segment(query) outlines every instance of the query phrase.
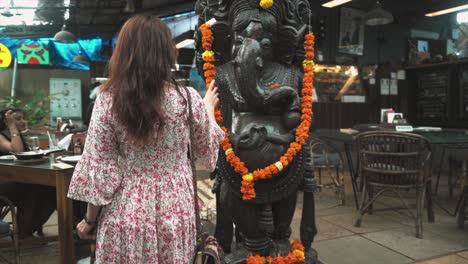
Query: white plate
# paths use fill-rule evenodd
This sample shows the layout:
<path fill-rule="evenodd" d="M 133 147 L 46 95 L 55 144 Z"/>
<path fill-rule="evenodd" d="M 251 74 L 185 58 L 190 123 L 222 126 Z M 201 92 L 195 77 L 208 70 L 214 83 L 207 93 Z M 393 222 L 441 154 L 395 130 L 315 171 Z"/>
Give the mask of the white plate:
<path fill-rule="evenodd" d="M 3 155 L 5 156 L 0 156 L 0 160 L 3 161 L 12 161 L 16 159 L 14 155 Z"/>
<path fill-rule="evenodd" d="M 36 150 L 38 151 L 33 151 L 19 152 L 15 153 L 18 155 L 27 156 L 31 156 L 40 155 L 44 154 L 42 150 Z"/>
<path fill-rule="evenodd" d="M 78 155 L 74 156 L 69 156 L 61 157 L 60 160 L 66 162 L 70 162 L 74 163 L 75 161 L 75 163 L 79 161 L 81 159 L 81 155 Z"/>

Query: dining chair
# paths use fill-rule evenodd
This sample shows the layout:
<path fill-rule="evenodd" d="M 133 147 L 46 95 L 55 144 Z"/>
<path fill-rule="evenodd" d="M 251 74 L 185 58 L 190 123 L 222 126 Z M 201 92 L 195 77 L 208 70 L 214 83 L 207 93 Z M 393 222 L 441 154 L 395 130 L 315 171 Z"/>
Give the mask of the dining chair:
<path fill-rule="evenodd" d="M 341 205 L 345 205 L 345 194 L 344 179 L 342 171 L 342 167 L 343 161 L 341 153 L 332 143 L 322 139 L 318 138 L 311 139 L 310 146 L 311 160 L 313 169 L 318 172 L 318 184 L 319 188 L 334 188 L 337 197 Z M 326 172 L 330 176 L 331 182 L 322 185 L 322 171 Z"/>
<path fill-rule="evenodd" d="M 11 238 L 12 242 L 13 249 L 14 259 L 13 263 L 18 264 L 20 263 L 19 241 L 19 237 L 16 216 L 16 208 L 12 201 L 3 196 L 0 195 L 0 238 L 9 237 Z M 8 259 L 1 255 L 0 254 L 0 259 L 8 263 L 12 263 Z M 11 216 L 11 223 L 4 220 L 9 213 Z"/>
<path fill-rule="evenodd" d="M 457 225 L 460 229 L 464 228 L 464 222 L 467 218 L 467 214 L 468 184 L 468 159 L 463 154 L 462 156 L 458 155 L 450 154 L 448 158 L 449 171 L 448 175 L 448 179 L 449 197 L 453 197 L 453 190 L 458 184 L 460 187 L 460 195 L 454 213 L 457 217 Z"/>
<path fill-rule="evenodd" d="M 411 216 L 415 221 L 416 231 L 416 237 L 423 238 L 422 212 L 424 207 L 424 201 L 426 193 L 426 189 L 430 188 L 431 172 L 431 151 L 429 143 L 424 137 L 415 134 L 390 131 L 372 131 L 357 135 L 357 139 L 360 167 L 360 172 L 363 182 L 363 188 L 358 215 L 355 226 L 360 227 L 364 213 L 372 214 L 372 205 L 377 198 L 385 192 L 389 191 L 395 193 L 409 212 Z M 416 213 L 415 215 L 401 195 L 400 190 L 416 190 Z M 430 222 L 433 215 L 430 193 L 427 195 L 428 203 L 428 217 Z M 377 191 L 376 195 L 373 191 Z"/>
<path fill-rule="evenodd" d="M 449 197 L 453 197 L 453 191 L 456 186 L 460 186 L 462 188 L 464 187 L 463 184 L 468 173 L 468 159 L 464 157 L 461 157 L 456 155 L 450 154 L 448 157 L 448 165 L 449 169 L 448 174 L 448 179 Z"/>

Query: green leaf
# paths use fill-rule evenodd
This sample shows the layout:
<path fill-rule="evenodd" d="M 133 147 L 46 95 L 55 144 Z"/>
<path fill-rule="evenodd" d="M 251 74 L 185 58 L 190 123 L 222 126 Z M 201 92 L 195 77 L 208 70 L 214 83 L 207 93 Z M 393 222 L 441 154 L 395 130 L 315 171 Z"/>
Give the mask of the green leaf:
<path fill-rule="evenodd" d="M 3 96 L 0 100 L 0 109 L 9 108 L 21 108 L 24 112 L 26 121 L 28 126 L 31 127 L 45 123 L 46 118 L 50 111 L 49 108 L 50 101 L 53 96 L 48 96 L 41 90 L 37 90 L 30 102 L 26 103 L 19 99 L 15 97 L 9 96 Z"/>

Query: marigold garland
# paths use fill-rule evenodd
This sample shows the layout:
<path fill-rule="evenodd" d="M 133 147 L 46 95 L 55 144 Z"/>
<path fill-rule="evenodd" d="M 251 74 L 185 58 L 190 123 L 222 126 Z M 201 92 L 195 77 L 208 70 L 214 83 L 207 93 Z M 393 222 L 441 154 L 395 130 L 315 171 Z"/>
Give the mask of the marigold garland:
<path fill-rule="evenodd" d="M 259 6 L 260 5 L 263 9 L 267 9 L 273 6 L 274 2 L 273 0 L 260 0 Z"/>
<path fill-rule="evenodd" d="M 303 263 L 305 260 L 304 246 L 299 242 L 295 240 L 291 240 L 291 249 L 290 253 L 286 256 L 277 256 L 273 257 L 269 256 L 265 257 L 257 255 L 248 257 L 246 261 L 247 264 L 290 264 Z"/>
<path fill-rule="evenodd" d="M 225 139 L 221 142 L 227 160 L 236 172 L 242 176 L 241 186 L 242 200 L 250 200 L 256 197 L 255 186 L 254 182 L 258 180 L 267 179 L 280 172 L 292 162 L 294 157 L 302 148 L 308 137 L 311 124 L 312 107 L 313 103 L 312 98 L 313 92 L 314 44 L 315 39 L 313 33 L 307 33 L 304 39 L 305 52 L 305 57 L 303 61 L 303 69 L 304 71 L 302 93 L 301 110 L 301 122 L 296 130 L 295 142 L 292 142 L 286 152 L 282 155 L 278 161 L 263 168 L 250 172 L 245 165 L 235 153 L 229 140 L 229 133 L 227 128 L 221 126 L 225 134 Z M 216 73 L 214 62 L 215 60 L 212 46 L 214 39 L 212 30 L 210 25 L 205 23 L 200 28 L 202 35 L 202 46 L 205 50 L 202 54 L 204 75 L 207 88 L 210 84 L 214 80 Z M 215 112 L 215 118 L 218 123 L 223 123 L 223 118 L 220 109 L 216 107 Z M 261 0 L 260 5 L 264 2 L 264 5 L 273 4 L 273 0 Z"/>

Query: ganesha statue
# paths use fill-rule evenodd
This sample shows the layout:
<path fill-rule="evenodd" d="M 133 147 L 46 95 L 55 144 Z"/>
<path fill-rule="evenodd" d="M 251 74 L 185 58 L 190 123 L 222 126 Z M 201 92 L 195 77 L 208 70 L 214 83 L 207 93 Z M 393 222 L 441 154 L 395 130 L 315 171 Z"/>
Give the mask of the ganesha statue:
<path fill-rule="evenodd" d="M 303 190 L 303 197 L 299 247 L 306 263 L 317 263 L 317 256 L 311 245 L 316 234 L 314 198 L 315 183 L 310 161 L 310 151 L 306 141 L 311 121 L 312 87 L 306 87 L 313 73 L 304 73 L 308 66 L 313 67 L 313 38 L 309 36 L 309 48 L 305 45 L 310 27 L 310 7 L 307 0 L 197 0 L 196 11 L 199 15 L 199 27 L 195 34 L 197 54 L 197 68 L 209 83 L 214 78 L 219 90 L 220 104 L 217 119 L 224 128 L 226 135 L 215 172 L 215 189 L 217 200 L 217 218 L 215 235 L 226 254 L 226 263 L 244 263 L 248 257 L 286 256 L 295 250 L 290 242 L 291 226 L 299 191 Z M 243 246 L 232 248 L 233 237 Z"/>

